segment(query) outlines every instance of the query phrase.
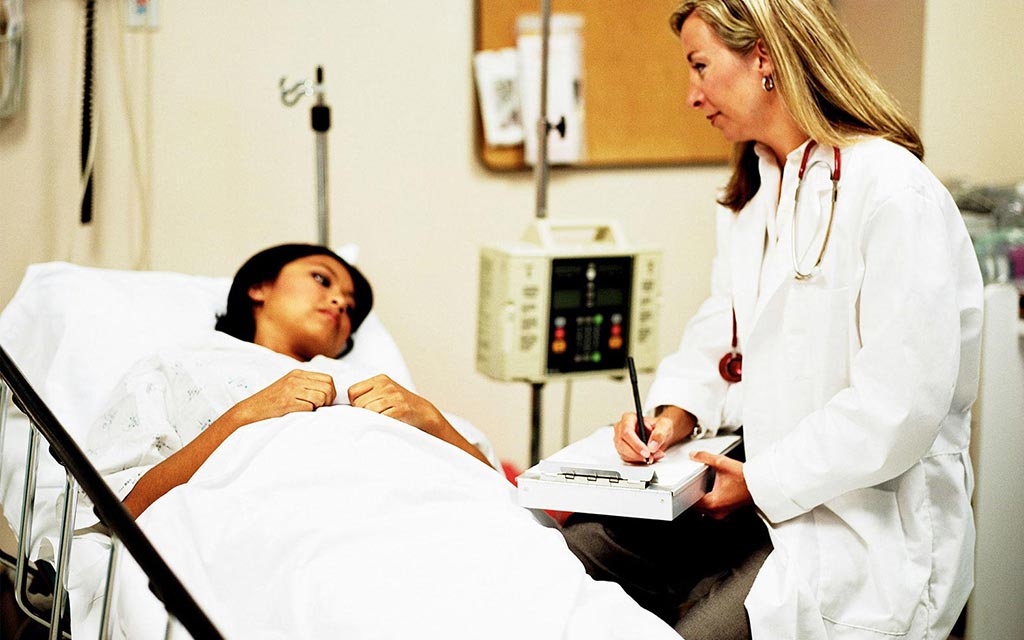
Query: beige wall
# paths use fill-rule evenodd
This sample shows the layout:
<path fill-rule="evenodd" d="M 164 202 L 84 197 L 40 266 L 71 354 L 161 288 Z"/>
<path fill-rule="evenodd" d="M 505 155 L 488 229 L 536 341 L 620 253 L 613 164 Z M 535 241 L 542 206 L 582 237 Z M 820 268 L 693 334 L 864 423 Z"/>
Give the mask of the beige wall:
<path fill-rule="evenodd" d="M 477 258 L 480 245 L 517 239 L 534 214 L 532 175 L 494 175 L 481 168 L 473 156 L 472 2 L 395 0 L 387 3 L 180 1 L 160 3 L 162 25 L 154 34 L 121 33 L 116 2 L 100 3 L 98 109 L 100 113 L 97 219 L 93 229 L 76 228 L 81 37 L 80 3 L 63 0 L 34 0 L 26 3 L 29 30 L 26 110 L 0 125 L 0 307 L 10 299 L 27 263 L 56 259 L 123 268 L 137 266 L 227 276 L 253 251 L 276 242 L 315 239 L 314 160 L 308 101 L 290 110 L 280 103 L 276 87 L 279 76 L 307 77 L 318 63 L 324 66 L 333 118 L 330 173 L 333 243 L 356 242 L 363 248 L 361 262 L 379 294 L 379 311 L 401 346 L 421 392 L 441 406 L 467 417 L 487 432 L 503 457 L 522 464 L 528 455 L 529 392 L 526 385 L 491 382 L 474 371 Z M 1011 102 L 1024 93 L 1020 62 L 1024 43 L 1009 26 L 1024 23 L 1024 5 L 1016 0 L 981 0 L 966 11 L 959 2 L 932 0 L 926 2 L 921 121 L 930 161 L 940 175 L 1022 178 L 1020 108 Z M 659 242 L 667 252 L 661 350 L 674 349 L 684 324 L 706 293 L 713 234 L 711 200 L 725 173 L 722 167 L 554 172 L 548 200 L 552 217 L 615 217 L 632 240 Z M 628 389 L 620 382 L 586 381 L 574 383 L 572 424 L 575 435 L 629 408 Z M 564 385 L 550 384 L 545 395 L 546 452 L 559 444 Z"/>
<path fill-rule="evenodd" d="M 927 151 L 926 160 L 937 175 L 966 177 L 975 180 L 1007 183 L 1024 179 L 1024 159 L 1020 151 L 1024 146 L 1024 41 L 1020 33 L 1024 21 L 1024 3 L 1019 0 L 980 0 L 973 2 L 950 0 L 928 0 L 925 15 L 923 94 L 921 123 Z"/>
<path fill-rule="evenodd" d="M 857 47 L 873 72 L 890 93 L 897 99 L 915 126 L 920 126 L 923 43 L 925 0 L 835 0 L 834 4 L 840 18 L 850 31 Z M 893 25 L 899 25 L 898 37 L 893 37 L 894 32 Z"/>

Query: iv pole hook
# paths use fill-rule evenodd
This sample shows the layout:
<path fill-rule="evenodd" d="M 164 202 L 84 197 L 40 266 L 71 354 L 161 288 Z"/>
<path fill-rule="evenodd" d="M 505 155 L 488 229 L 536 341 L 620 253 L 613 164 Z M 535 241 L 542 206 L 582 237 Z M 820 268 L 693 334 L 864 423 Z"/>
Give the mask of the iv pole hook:
<path fill-rule="evenodd" d="M 311 109 L 311 125 L 315 133 L 316 143 L 318 230 L 318 237 L 320 245 L 327 246 L 329 239 L 327 189 L 328 176 L 327 167 L 327 141 L 326 134 L 330 127 L 330 108 L 325 102 L 325 95 L 322 66 L 316 68 L 316 81 L 302 80 L 289 86 L 286 78 L 282 77 L 279 82 L 279 88 L 283 104 L 289 107 L 294 106 L 304 96 L 316 96 L 315 103 Z"/>
<path fill-rule="evenodd" d="M 312 84 L 307 80 L 302 80 L 293 84 L 292 86 L 288 87 L 286 77 L 282 77 L 279 82 L 279 89 L 281 93 L 281 100 L 287 106 L 294 106 L 304 95 L 312 95 L 313 91 Z"/>

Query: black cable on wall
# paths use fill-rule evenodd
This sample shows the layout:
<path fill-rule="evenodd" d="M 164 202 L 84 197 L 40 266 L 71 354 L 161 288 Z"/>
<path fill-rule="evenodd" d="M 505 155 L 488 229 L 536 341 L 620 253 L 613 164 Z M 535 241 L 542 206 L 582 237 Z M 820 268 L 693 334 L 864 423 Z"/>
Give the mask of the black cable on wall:
<path fill-rule="evenodd" d="M 90 161 L 91 145 L 95 143 L 92 139 L 94 60 L 94 44 L 96 4 L 95 0 L 85 0 L 85 41 L 83 83 L 82 92 L 82 114 L 80 150 L 81 156 L 81 172 L 83 180 L 87 180 L 86 186 L 80 206 L 81 224 L 90 224 L 93 218 L 93 171 Z"/>

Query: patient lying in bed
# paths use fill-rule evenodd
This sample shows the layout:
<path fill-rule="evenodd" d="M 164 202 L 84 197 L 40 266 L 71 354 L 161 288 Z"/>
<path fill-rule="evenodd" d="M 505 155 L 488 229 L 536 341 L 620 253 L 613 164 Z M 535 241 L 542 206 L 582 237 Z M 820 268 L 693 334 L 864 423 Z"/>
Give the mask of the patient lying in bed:
<path fill-rule="evenodd" d="M 226 637 L 345 637 L 672 638 L 675 632 L 633 603 L 615 584 L 592 582 L 556 530 L 544 528 L 515 504 L 512 488 L 474 444 L 483 440 L 475 430 L 384 376 L 367 378 L 367 372 L 334 357 L 348 349 L 352 329 L 368 311 L 368 299 L 359 293 L 361 276 L 334 255 L 319 249 L 309 255 L 280 254 L 278 270 L 251 278 L 244 267 L 235 278 L 253 318 L 252 342 L 220 333 L 163 352 L 137 365 L 123 381 L 110 406 L 88 435 L 87 452 L 162 554 Z M 118 633 L 128 638 L 163 637 L 163 610 L 146 591 L 146 579 L 131 562 L 123 562 L 115 607 Z M 84 501 L 79 508 L 78 528 L 96 523 Z M 91 595 L 73 600 L 88 609 Z M 97 555 L 79 554 L 79 567 Z"/>
<path fill-rule="evenodd" d="M 337 359 L 352 346 L 352 335 L 372 307 L 372 289 L 360 272 L 328 249 L 310 245 L 282 245 L 259 252 L 241 267 L 232 284 L 226 314 L 217 321 L 223 340 L 159 356 L 136 367 L 122 385 L 121 392 L 89 437 L 87 446 L 99 470 L 107 475 L 130 512 L 137 516 L 168 490 L 187 481 L 219 445 L 238 428 L 260 421 L 337 404 L 339 387 L 347 391 L 341 400 L 413 425 L 487 462 L 483 454 L 470 444 L 433 405 L 384 376 L 370 377 Z"/>

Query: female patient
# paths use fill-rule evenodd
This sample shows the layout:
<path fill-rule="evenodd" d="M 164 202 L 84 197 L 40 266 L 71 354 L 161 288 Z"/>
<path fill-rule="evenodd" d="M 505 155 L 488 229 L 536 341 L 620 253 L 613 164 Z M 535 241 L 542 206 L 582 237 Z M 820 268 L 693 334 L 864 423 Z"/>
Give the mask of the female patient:
<path fill-rule="evenodd" d="M 331 251 L 321 246 L 290 244 L 268 248 L 249 259 L 236 274 L 229 293 L 227 311 L 217 322 L 218 333 L 199 343 L 164 352 L 138 364 L 122 383 L 121 392 L 89 435 L 88 449 L 95 463 L 135 517 L 168 491 L 188 481 L 195 472 L 234 431 L 246 425 L 298 411 L 313 411 L 330 404 L 349 404 L 400 420 L 461 449 L 488 464 L 485 455 L 458 432 L 434 405 L 381 374 L 374 375 L 340 359 L 353 347 L 353 334 L 369 313 L 373 299 L 371 287 L 360 272 Z M 337 388 L 347 389 L 347 398 L 338 398 Z"/>

